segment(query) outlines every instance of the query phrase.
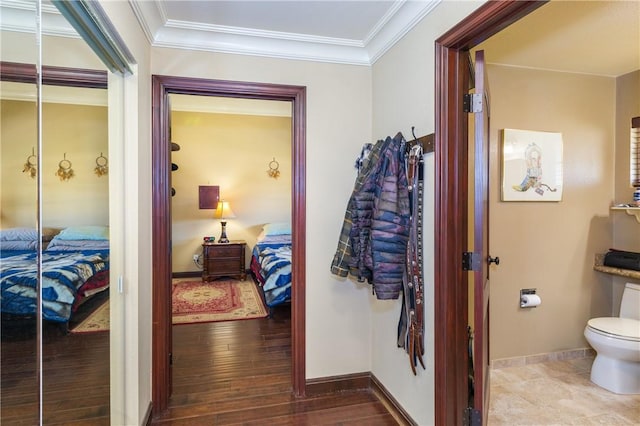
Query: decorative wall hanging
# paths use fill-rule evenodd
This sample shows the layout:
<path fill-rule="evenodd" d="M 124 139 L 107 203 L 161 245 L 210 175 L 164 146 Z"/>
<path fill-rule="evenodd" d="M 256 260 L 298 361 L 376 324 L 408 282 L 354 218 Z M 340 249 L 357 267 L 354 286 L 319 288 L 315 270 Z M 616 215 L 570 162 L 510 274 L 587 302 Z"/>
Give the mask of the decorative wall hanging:
<path fill-rule="evenodd" d="M 563 142 L 561 133 L 503 129 L 502 158 L 502 201 L 558 201 L 562 200 L 563 180 Z"/>
<path fill-rule="evenodd" d="M 36 157 L 34 152 L 34 148 L 32 148 L 32 154 L 28 156 L 23 169 L 23 173 L 29 173 L 30 178 L 35 178 L 35 177 L 37 173 L 37 157 Z"/>
<path fill-rule="evenodd" d="M 66 181 L 74 177 L 74 172 L 72 168 L 72 163 L 66 159 L 66 152 L 63 158 L 59 163 L 59 168 L 56 174 L 60 179 L 62 181 Z"/>
<path fill-rule="evenodd" d="M 267 172 L 269 176 L 275 179 L 277 179 L 280 175 L 279 167 L 279 163 L 275 160 L 275 156 L 272 161 L 269 164 L 269 169 Z"/>
<path fill-rule="evenodd" d="M 108 174 L 108 160 L 105 156 L 104 158 L 102 151 L 100 155 L 100 156 L 96 158 L 96 166 L 94 170 L 95 174 L 99 177 L 103 176 Z"/>

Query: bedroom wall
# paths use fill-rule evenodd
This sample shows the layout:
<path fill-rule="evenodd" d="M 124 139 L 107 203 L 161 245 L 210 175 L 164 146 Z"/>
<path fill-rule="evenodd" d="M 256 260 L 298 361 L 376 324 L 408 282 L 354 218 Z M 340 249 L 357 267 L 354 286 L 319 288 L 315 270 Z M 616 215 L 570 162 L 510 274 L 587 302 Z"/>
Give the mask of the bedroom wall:
<path fill-rule="evenodd" d="M 629 161 L 629 135 L 631 118 L 640 116 L 640 69 L 616 78 L 615 155 L 615 195 L 614 202 L 619 203 L 629 203 L 632 199 L 633 190 L 629 183 L 629 172 L 630 168 Z M 613 247 L 625 250 L 640 252 L 640 225 L 634 217 L 622 212 L 611 212 L 613 223 Z M 618 315 L 620 302 L 625 282 L 640 282 L 626 278 L 613 276 L 612 315 Z"/>
<path fill-rule="evenodd" d="M 335 251 L 348 198 L 352 190 L 355 177 L 354 163 L 363 143 L 371 140 L 371 71 L 368 67 L 289 60 L 162 48 L 154 48 L 152 52 L 152 74 L 285 84 L 306 86 L 306 137 L 306 223 L 306 375 L 308 379 L 361 372 L 371 371 L 371 330 L 370 326 L 369 289 L 367 285 L 357 285 L 349 280 L 340 279 L 330 274 L 329 267 Z"/>
<path fill-rule="evenodd" d="M 42 172 L 43 188 L 42 207 L 42 222 L 45 227 L 63 228 L 70 225 L 108 225 L 108 176 L 98 177 L 94 172 L 97 157 L 102 153 L 108 158 L 107 129 L 107 110 L 105 106 L 72 105 L 57 103 L 44 103 L 42 110 L 43 153 Z M 3 228 L 19 226 L 35 227 L 35 218 L 32 214 L 35 203 L 36 181 L 23 172 L 24 165 L 35 146 L 28 142 L 36 139 L 35 103 L 22 101 L 2 101 L 2 179 L 3 185 L 1 215 Z M 67 181 L 61 181 L 56 173 L 66 153 L 75 175 Z"/>
<path fill-rule="evenodd" d="M 227 220 L 226 232 L 229 240 L 245 240 L 247 244 L 245 265 L 248 269 L 252 249 L 262 229 L 262 225 L 269 222 L 291 222 L 291 117 L 283 117 L 175 111 L 171 114 L 172 140 L 180 144 L 181 150 L 172 153 L 172 160 L 180 168 L 171 174 L 172 186 L 177 191 L 172 200 L 172 250 L 173 272 L 200 271 L 193 261 L 193 255 L 202 253 L 203 236 L 215 236 L 218 240 L 221 230 L 220 220 L 213 218 L 214 210 L 200 210 L 198 203 L 198 185 L 216 185 L 220 187 L 220 198 L 229 201 L 236 218 Z M 269 163 L 275 158 L 279 165 L 280 177 L 275 179 L 268 176 Z"/>
<path fill-rule="evenodd" d="M 612 244 L 612 221 L 609 208 L 614 199 L 615 105 L 615 78 L 489 65 L 488 72 L 491 93 L 490 198 L 490 252 L 501 259 L 500 265 L 491 269 L 491 359 L 498 359 L 547 353 L 589 347 L 582 334 L 588 318 L 607 315 L 611 309 L 611 278 L 593 270 L 594 254 L 605 252 Z M 505 128 L 558 132 L 562 132 L 564 145 L 564 188 L 562 202 L 501 202 L 500 130 Z M 519 289 L 536 288 L 542 300 L 541 306 L 531 309 L 520 309 L 519 304 Z M 487 62 L 491 63 L 491 51 L 486 51 Z"/>
<path fill-rule="evenodd" d="M 407 140 L 412 139 L 410 127 L 414 126 L 417 137 L 435 132 L 434 57 L 435 40 L 473 11 L 484 2 L 442 2 L 379 60 L 373 65 L 373 137 L 378 139 L 401 131 Z M 417 425 L 434 425 L 434 332 L 433 288 L 438 284 L 434 282 L 433 258 L 434 254 L 434 193 L 433 189 L 435 173 L 434 154 L 427 154 L 425 158 L 424 240 L 425 310 L 425 370 L 418 366 L 416 376 L 410 371 L 408 354 L 396 345 L 397 329 L 401 306 L 401 301 L 380 301 L 369 295 L 369 301 L 372 312 L 372 372 L 410 415 Z"/>

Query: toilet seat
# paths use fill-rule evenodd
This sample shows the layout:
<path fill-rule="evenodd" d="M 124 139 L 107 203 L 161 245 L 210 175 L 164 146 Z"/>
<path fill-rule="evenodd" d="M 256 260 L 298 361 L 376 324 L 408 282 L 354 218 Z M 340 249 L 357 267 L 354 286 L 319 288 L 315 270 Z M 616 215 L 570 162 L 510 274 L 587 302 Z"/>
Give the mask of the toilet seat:
<path fill-rule="evenodd" d="M 593 331 L 599 334 L 618 339 L 636 342 L 640 342 L 640 321 L 631 318 L 609 317 L 601 317 L 588 320 L 588 327 Z"/>

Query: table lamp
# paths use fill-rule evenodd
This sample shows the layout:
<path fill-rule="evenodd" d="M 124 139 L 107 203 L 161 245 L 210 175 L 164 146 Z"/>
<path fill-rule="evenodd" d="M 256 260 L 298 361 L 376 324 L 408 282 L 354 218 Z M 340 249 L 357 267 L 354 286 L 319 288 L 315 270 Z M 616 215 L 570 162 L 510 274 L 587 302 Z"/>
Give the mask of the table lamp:
<path fill-rule="evenodd" d="M 229 241 L 226 234 L 226 219 L 236 217 L 230 206 L 228 201 L 220 200 L 217 205 L 217 207 L 214 214 L 214 218 L 223 220 L 221 222 L 222 229 L 220 237 L 218 241 L 220 243 L 228 243 Z"/>

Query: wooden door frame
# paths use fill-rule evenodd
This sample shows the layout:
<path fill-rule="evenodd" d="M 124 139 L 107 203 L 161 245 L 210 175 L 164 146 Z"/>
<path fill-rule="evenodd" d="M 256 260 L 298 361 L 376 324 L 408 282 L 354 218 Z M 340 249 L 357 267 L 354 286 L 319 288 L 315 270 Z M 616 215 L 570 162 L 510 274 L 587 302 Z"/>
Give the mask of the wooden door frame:
<path fill-rule="evenodd" d="M 435 45 L 435 142 L 436 146 L 435 153 L 435 313 L 435 424 L 442 425 L 464 424 L 463 416 L 468 403 L 467 372 L 467 358 L 468 341 L 467 337 L 468 313 L 467 272 L 462 270 L 462 253 L 467 250 L 468 198 L 468 114 L 463 112 L 462 105 L 463 94 L 467 94 L 471 72 L 465 58 L 470 49 L 546 3 L 546 1 L 510 0 L 487 2 L 438 39 Z"/>
<path fill-rule="evenodd" d="M 306 87 L 274 84 L 229 81 L 152 75 L 152 198 L 153 230 L 152 333 L 152 400 L 154 417 L 166 410 L 170 398 L 171 374 L 169 354 L 172 346 L 171 297 L 171 243 L 170 178 L 169 107 L 168 94 L 179 94 L 284 101 L 292 102 L 292 287 L 291 316 L 292 350 L 292 393 L 298 397 L 305 395 L 306 376 L 305 367 L 305 284 L 306 257 L 305 253 L 306 207 Z"/>

